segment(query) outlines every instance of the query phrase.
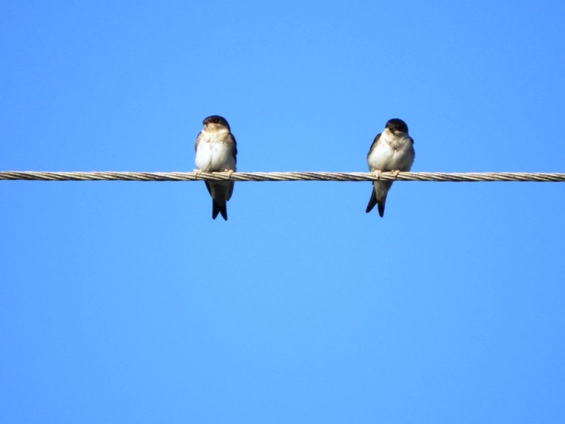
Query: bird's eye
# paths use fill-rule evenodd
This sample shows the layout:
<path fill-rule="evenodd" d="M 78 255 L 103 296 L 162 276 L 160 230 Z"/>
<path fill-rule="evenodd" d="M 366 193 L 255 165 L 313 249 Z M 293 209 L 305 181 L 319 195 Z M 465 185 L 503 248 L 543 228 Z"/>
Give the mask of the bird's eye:
<path fill-rule="evenodd" d="M 213 117 L 212 122 L 217 124 L 218 122 L 219 124 L 219 118 L 214 118 Z"/>

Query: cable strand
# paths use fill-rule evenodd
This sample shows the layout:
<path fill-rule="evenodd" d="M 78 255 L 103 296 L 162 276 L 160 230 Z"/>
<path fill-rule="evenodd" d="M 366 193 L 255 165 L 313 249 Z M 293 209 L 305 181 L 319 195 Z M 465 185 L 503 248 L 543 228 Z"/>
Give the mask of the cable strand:
<path fill-rule="evenodd" d="M 240 182 L 253 181 L 257 182 L 264 181 L 335 181 L 339 182 L 386 181 L 417 181 L 440 182 L 565 182 L 565 173 L 528 173 L 522 172 L 514 173 L 506 172 L 460 173 L 410 172 L 393 173 L 389 172 L 383 172 L 378 175 L 366 172 L 219 172 L 210 173 L 201 171 L 195 172 L 50 172 L 28 171 L 0 171 L 0 180 L 39 181 L 142 181 L 146 182 L 167 181 L 236 181 Z"/>

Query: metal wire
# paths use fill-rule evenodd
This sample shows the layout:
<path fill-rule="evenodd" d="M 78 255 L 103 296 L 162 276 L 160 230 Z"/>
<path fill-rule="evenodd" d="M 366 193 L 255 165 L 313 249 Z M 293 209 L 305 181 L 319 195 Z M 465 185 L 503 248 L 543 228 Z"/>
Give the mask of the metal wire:
<path fill-rule="evenodd" d="M 366 172 L 223 172 L 208 173 L 204 172 L 49 172 L 27 171 L 0 171 L 0 180 L 51 181 L 200 181 L 237 181 L 241 182 L 250 181 L 336 181 L 340 182 L 383 181 L 419 181 L 442 182 L 565 182 L 565 173 L 513 173 L 507 172 L 485 173 L 440 173 L 418 172 L 403 172 L 399 173 L 383 172 L 379 175 Z"/>

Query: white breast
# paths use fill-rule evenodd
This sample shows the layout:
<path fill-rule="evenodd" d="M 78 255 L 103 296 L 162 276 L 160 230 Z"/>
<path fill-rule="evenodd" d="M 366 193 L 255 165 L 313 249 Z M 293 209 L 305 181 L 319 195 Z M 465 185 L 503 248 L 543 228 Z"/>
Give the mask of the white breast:
<path fill-rule="evenodd" d="M 370 170 L 392 171 L 394 170 L 405 171 L 409 171 L 413 163 L 415 155 L 411 139 L 407 136 L 403 137 L 388 137 L 384 132 L 377 144 L 370 153 L 367 160 Z"/>
<path fill-rule="evenodd" d="M 205 136 L 200 139 L 196 153 L 195 163 L 199 170 L 210 172 L 221 172 L 227 170 L 236 170 L 235 159 L 232 154 L 232 148 L 230 144 L 218 140 L 219 137 L 209 136 Z"/>

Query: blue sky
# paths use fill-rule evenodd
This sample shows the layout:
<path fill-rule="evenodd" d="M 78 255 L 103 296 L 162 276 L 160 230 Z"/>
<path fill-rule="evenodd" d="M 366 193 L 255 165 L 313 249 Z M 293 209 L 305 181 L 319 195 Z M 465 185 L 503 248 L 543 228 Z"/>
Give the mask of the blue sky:
<path fill-rule="evenodd" d="M 370 183 L 286 182 L 236 183 L 227 222 L 211 219 L 211 202 L 203 182 L 15 182 L 1 181 L 0 233 L 3 241 L 0 251 L 0 421 L 15 423 L 211 423 L 318 422 L 551 423 L 565 421 L 565 282 L 562 250 L 565 185 L 554 183 L 395 183 L 388 197 L 385 217 L 364 213 L 371 191 Z M 455 172 L 486 171 L 564 172 L 565 7 L 558 1 L 392 2 L 338 1 L 306 2 L 4 2 L 0 19 L 0 169 L 58 171 L 193 171 L 194 141 L 205 117 L 217 113 L 227 118 L 238 141 L 239 171 L 367 171 L 366 154 L 374 136 L 394 117 L 405 119 L 415 140 L 416 158 L 413 170 Z"/>

